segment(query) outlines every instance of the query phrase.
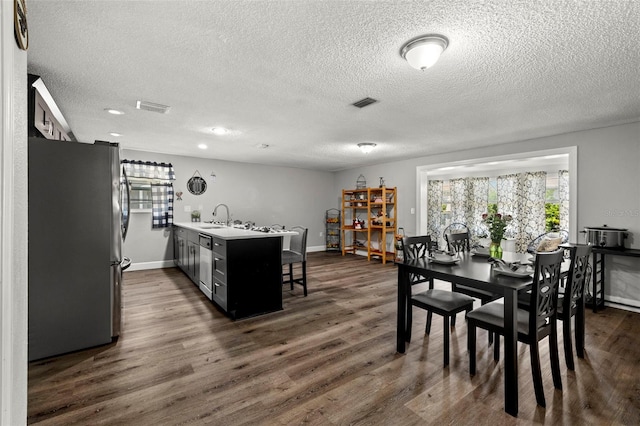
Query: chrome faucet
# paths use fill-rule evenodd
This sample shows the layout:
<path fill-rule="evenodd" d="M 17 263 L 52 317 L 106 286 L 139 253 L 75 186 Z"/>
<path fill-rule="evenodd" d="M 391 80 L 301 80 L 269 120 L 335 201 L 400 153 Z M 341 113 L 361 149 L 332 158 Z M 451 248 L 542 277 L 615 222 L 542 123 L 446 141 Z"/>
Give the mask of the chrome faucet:
<path fill-rule="evenodd" d="M 218 207 L 223 206 L 226 210 L 226 214 L 227 214 L 225 223 L 228 227 L 230 224 L 230 218 L 229 209 L 227 205 L 222 203 L 216 205 L 213 212 L 213 216 L 217 216 L 217 213 Z"/>

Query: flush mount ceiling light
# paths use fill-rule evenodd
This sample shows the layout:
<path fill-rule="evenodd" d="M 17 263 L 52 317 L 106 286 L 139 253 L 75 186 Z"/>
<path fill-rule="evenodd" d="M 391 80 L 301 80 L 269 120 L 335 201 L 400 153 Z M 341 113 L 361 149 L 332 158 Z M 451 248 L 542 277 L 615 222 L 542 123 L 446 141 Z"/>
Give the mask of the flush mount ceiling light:
<path fill-rule="evenodd" d="M 111 132 L 108 134 L 114 137 L 121 137 L 122 135 L 122 134 L 115 132 Z"/>
<path fill-rule="evenodd" d="M 122 115 L 125 113 L 123 112 L 115 109 L 109 108 L 105 108 L 105 111 L 111 114 L 116 115 Z"/>
<path fill-rule="evenodd" d="M 363 153 L 367 154 L 371 152 L 376 146 L 376 144 L 374 143 L 358 143 L 358 145 L 357 145 L 361 150 Z"/>
<path fill-rule="evenodd" d="M 448 46 L 448 39 L 441 35 L 430 34 L 418 37 L 406 43 L 402 48 L 400 52 L 402 57 L 414 68 L 420 70 L 424 70 L 434 65 L 438 60 L 440 56 Z"/>
<path fill-rule="evenodd" d="M 228 129 L 227 129 L 223 127 L 215 127 L 211 129 L 212 133 L 213 133 L 220 136 L 225 135 L 229 132 Z"/>
<path fill-rule="evenodd" d="M 205 144 L 200 144 L 199 143 L 198 148 L 203 150 L 206 149 L 207 149 L 207 145 Z"/>

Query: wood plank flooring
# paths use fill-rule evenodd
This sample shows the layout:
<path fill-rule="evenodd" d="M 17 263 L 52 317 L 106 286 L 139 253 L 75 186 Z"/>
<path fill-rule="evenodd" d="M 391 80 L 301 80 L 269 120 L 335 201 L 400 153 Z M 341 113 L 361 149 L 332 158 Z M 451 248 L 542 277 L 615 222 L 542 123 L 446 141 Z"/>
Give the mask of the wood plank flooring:
<path fill-rule="evenodd" d="M 456 327 L 451 329 L 451 366 L 442 368 L 443 334 L 441 317 L 435 315 L 431 335 L 424 336 L 425 311 L 415 309 L 412 341 L 403 355 L 395 352 L 396 291 L 397 267 L 358 256 L 332 253 L 310 253 L 308 263 L 309 297 L 303 297 L 301 286 L 283 288 L 284 311 L 233 322 L 217 309 L 177 268 L 125 273 L 123 292 L 123 333 L 114 344 L 29 363 L 28 423 L 46 425 L 176 425 L 181 424 L 268 425 L 312 424 L 324 425 L 523 424 L 638 425 L 640 421 L 640 314 L 608 308 L 595 314 L 587 312 L 586 359 L 576 359 L 576 372 L 568 371 L 561 351 L 562 391 L 553 389 L 546 339 L 541 345 L 542 368 L 547 408 L 536 406 L 531 376 L 528 346 L 519 344 L 519 418 L 504 414 L 503 362 L 495 363 L 484 332 L 478 330 L 478 375 L 469 377 L 465 322 L 460 314 Z M 438 287 L 448 288 L 450 284 L 437 282 Z"/>

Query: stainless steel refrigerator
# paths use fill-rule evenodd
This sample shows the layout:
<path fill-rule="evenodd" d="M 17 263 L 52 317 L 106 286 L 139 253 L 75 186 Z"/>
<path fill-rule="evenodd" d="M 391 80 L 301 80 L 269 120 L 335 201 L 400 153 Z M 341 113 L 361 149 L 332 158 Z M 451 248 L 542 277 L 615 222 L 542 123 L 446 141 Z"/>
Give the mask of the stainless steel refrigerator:
<path fill-rule="evenodd" d="M 122 175 L 118 144 L 97 141 L 92 144 L 34 138 L 29 138 L 28 159 L 28 221 L 29 231 L 28 254 L 29 317 L 28 330 L 29 341 L 28 356 L 30 361 L 109 343 L 120 335 L 121 319 L 121 294 L 122 272 L 131 262 L 122 256 L 122 244 L 128 221 L 128 185 Z"/>

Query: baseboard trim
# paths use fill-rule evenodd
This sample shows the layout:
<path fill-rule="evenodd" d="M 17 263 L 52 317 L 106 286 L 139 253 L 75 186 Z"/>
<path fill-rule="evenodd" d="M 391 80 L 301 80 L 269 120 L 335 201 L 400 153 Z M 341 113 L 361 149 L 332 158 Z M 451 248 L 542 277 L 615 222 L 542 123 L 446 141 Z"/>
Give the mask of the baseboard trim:
<path fill-rule="evenodd" d="M 608 306 L 624 310 L 633 312 L 640 313 L 640 306 L 638 301 L 630 299 L 614 296 L 608 296 L 605 300 L 605 306 Z"/>
<path fill-rule="evenodd" d="M 159 261 L 148 262 L 144 262 L 132 263 L 130 267 L 126 271 L 134 271 L 154 269 L 167 268 L 174 267 L 176 266 L 173 259 L 169 260 Z"/>
<path fill-rule="evenodd" d="M 154 269 L 167 268 L 176 267 L 175 263 L 173 259 L 168 260 L 158 261 L 132 263 L 130 267 L 126 271 L 134 271 Z M 321 252 L 326 251 L 326 246 L 322 245 L 320 246 L 315 246 L 307 247 L 307 252 Z M 357 254 L 363 256 L 367 256 L 367 251 L 358 251 Z"/>

